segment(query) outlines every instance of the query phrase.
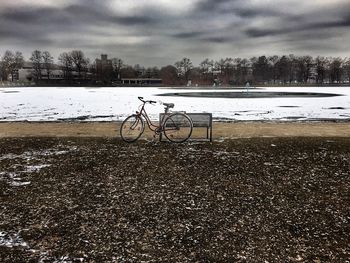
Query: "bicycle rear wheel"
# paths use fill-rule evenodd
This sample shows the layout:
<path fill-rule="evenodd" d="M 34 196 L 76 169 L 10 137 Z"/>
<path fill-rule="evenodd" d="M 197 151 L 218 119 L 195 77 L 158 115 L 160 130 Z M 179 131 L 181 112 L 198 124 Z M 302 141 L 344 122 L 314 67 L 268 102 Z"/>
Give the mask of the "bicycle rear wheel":
<path fill-rule="evenodd" d="M 164 123 L 163 130 L 165 136 L 169 141 L 179 143 L 184 142 L 189 139 L 192 133 L 193 126 L 192 121 L 186 114 L 180 113 L 173 113 L 167 117 Z"/>
<path fill-rule="evenodd" d="M 123 121 L 123 122 L 120 129 L 120 133 L 121 137 L 124 141 L 129 143 L 134 142 L 141 136 L 144 131 L 144 122 L 142 118 L 136 115 L 132 115 L 128 117 Z"/>

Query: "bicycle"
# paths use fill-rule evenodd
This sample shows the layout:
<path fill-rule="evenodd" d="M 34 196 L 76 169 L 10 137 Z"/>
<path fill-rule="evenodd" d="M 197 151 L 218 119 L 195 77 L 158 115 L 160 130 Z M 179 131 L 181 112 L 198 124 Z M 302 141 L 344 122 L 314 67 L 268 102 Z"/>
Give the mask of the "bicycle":
<path fill-rule="evenodd" d="M 154 137 L 163 133 L 168 140 L 172 142 L 179 143 L 184 142 L 189 139 L 192 133 L 193 128 L 193 124 L 191 118 L 187 115 L 185 113 L 179 112 L 170 113 L 169 110 L 175 106 L 173 103 L 163 103 L 164 107 L 164 113 L 158 125 L 154 124 L 150 119 L 145 109 L 145 104 L 154 104 L 158 102 L 150 100 L 147 101 L 142 98 L 144 97 L 137 97 L 142 103 L 139 107 L 139 111 L 127 117 L 123 122 L 120 129 L 120 133 L 121 137 L 124 141 L 129 143 L 137 141 L 143 133 L 145 129 L 145 120 L 149 128 L 149 129 L 155 133 Z"/>

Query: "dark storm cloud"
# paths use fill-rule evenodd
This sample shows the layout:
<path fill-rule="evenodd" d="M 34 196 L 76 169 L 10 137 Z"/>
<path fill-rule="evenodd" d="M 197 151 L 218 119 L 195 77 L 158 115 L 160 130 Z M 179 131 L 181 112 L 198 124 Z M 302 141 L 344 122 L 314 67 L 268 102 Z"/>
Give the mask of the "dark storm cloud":
<path fill-rule="evenodd" d="M 7 25 L 4 23 L 13 24 L 25 24 L 29 26 L 35 24 L 46 22 L 52 20 L 57 23 L 58 22 L 65 22 L 67 18 L 66 16 L 59 16 L 57 10 L 53 8 L 29 8 L 24 10 L 16 10 L 12 9 L 5 12 L 4 11 L 0 13 L 1 20 L 3 21 L 4 25 Z"/>
<path fill-rule="evenodd" d="M 80 35 L 87 35 L 98 38 L 103 33 L 96 32 L 98 27 L 102 28 L 106 27 L 131 26 L 136 26 L 144 27 L 156 22 L 153 18 L 145 15 L 118 15 L 110 11 L 107 6 L 75 4 L 60 8 L 34 7 L 22 9 L 13 9 L 0 11 L 0 32 L 2 39 L 10 43 L 22 43 L 26 45 L 40 45 L 46 47 L 49 45 L 61 45 L 65 46 L 63 42 L 55 40 L 56 34 L 65 34 L 68 38 L 67 46 L 71 45 L 70 41 L 74 42 L 78 45 Z M 70 40 L 69 35 L 73 35 Z M 83 46 L 82 42 L 79 46 Z"/>
<path fill-rule="evenodd" d="M 255 7 L 257 6 L 247 5 L 247 1 L 237 0 L 206 0 L 198 3 L 197 8 L 199 14 L 203 15 L 214 14 L 218 15 L 225 14 L 230 14 L 235 15 L 239 17 L 246 18 L 250 19 L 259 16 L 272 16 L 279 15 L 281 12 L 270 8 L 270 9 L 263 6 Z"/>
<path fill-rule="evenodd" d="M 193 31 L 189 32 L 182 32 L 173 34 L 171 35 L 175 38 L 184 39 L 196 38 L 203 35 L 205 33 L 198 31 Z"/>
<path fill-rule="evenodd" d="M 336 21 L 309 22 L 310 17 L 302 16 L 291 16 L 288 18 L 284 18 L 284 21 L 280 23 L 274 28 L 249 28 L 244 31 L 250 37 L 267 37 L 271 36 L 291 34 L 291 33 L 306 32 L 304 31 L 312 32 L 315 30 L 323 30 L 327 34 L 331 34 L 330 30 L 338 28 L 346 27 L 350 27 L 350 16 L 338 17 Z M 292 26 L 291 27 L 292 21 L 300 21 Z"/>
<path fill-rule="evenodd" d="M 282 15 L 280 11 L 277 11 L 272 9 L 262 8 L 242 7 L 236 7 L 232 9 L 227 12 L 231 12 L 240 17 L 250 19 L 257 17 L 273 17 Z"/>
<path fill-rule="evenodd" d="M 147 16 L 111 16 L 108 20 L 111 22 L 115 22 L 116 24 L 120 24 L 128 26 L 137 25 L 149 25 L 157 23 L 157 22 L 154 18 Z"/>
<path fill-rule="evenodd" d="M 90 7 L 78 5 L 72 5 L 64 8 L 35 8 L 23 10 L 11 10 L 5 13 L 0 14 L 4 22 L 25 24 L 28 26 L 44 22 L 54 24 L 54 22 L 58 28 L 63 24 L 92 24 L 103 24 L 106 22 L 125 25 L 148 24 L 154 21 L 153 17 L 143 16 L 118 16 L 105 9 L 94 9 Z"/>
<path fill-rule="evenodd" d="M 248 36 L 251 37 L 261 37 L 272 36 L 283 33 L 287 33 L 283 30 L 276 30 L 262 29 L 258 29 L 250 28 L 252 29 L 248 29 L 245 31 Z"/>
<path fill-rule="evenodd" d="M 231 37 L 220 36 L 216 37 L 205 37 L 200 40 L 210 43 L 227 43 L 232 42 L 233 39 Z"/>
<path fill-rule="evenodd" d="M 197 10 L 200 12 L 212 12 L 215 10 L 221 10 L 222 6 L 224 5 L 228 5 L 228 4 L 232 5 L 240 1 L 241 0 L 205 0 L 199 2 L 196 9 Z"/>
<path fill-rule="evenodd" d="M 211 36 L 211 34 L 213 32 L 196 31 L 192 31 L 194 32 L 186 32 L 173 34 L 172 37 L 184 40 L 193 40 L 204 43 L 227 43 L 232 41 L 232 37 L 226 36 Z"/>
<path fill-rule="evenodd" d="M 102 24 L 106 22 L 128 26 L 148 24 L 155 22 L 153 18 L 145 14 L 139 15 L 117 15 L 112 12 L 106 7 L 99 5 L 95 9 L 91 6 L 81 5 L 72 5 L 63 9 L 61 12 L 69 15 L 73 19 L 77 22 L 82 22 L 90 24 Z"/>
<path fill-rule="evenodd" d="M 350 15 L 349 17 L 345 17 L 341 20 L 332 22 L 326 22 L 315 24 L 314 27 L 323 28 L 340 27 L 350 27 Z"/>
<path fill-rule="evenodd" d="M 18 33 L 16 31 L 15 33 L 15 28 L 0 28 L 0 36 L 6 36 L 7 40 L 12 42 L 13 44 L 17 44 L 25 46 L 29 43 L 40 44 L 47 45 L 51 45 L 55 43 L 51 40 L 45 37 L 34 35 L 30 32 L 23 32 L 21 33 L 21 37 L 18 37 Z"/>
<path fill-rule="evenodd" d="M 2 4 L 0 11 L 0 33 L 1 37 L 0 54 L 3 46 L 9 46 L 16 44 L 20 50 L 20 42 L 26 47 L 40 48 L 39 44 L 49 50 L 62 50 L 62 48 L 85 48 L 87 53 L 94 54 L 98 52 L 122 52 L 125 57 L 144 58 L 148 56 L 151 61 L 156 55 L 158 62 L 163 57 L 177 59 L 176 56 L 195 56 L 199 59 L 209 56 L 230 56 L 237 50 L 255 55 L 261 53 L 261 45 L 264 45 L 264 52 L 278 53 L 278 49 L 285 51 L 288 47 L 295 48 L 295 54 L 304 47 L 309 48 L 314 43 L 318 50 L 325 50 L 319 46 L 326 45 L 319 42 L 318 37 L 325 39 L 341 34 L 345 41 L 350 39 L 350 34 L 348 30 L 350 26 L 350 3 L 343 0 L 335 0 L 334 4 L 320 5 L 311 2 L 307 5 L 305 1 L 291 0 L 282 1 L 272 0 L 268 1 L 234 0 L 199 0 L 195 2 L 188 0 L 192 5 L 182 9 L 179 3 L 167 1 L 158 2 L 157 0 L 141 1 L 137 6 L 138 0 L 121 2 L 123 0 L 71 0 L 69 5 L 53 5 L 47 8 L 39 4 L 28 6 L 9 7 Z M 331 48 L 327 42 L 328 50 L 338 50 L 338 43 L 333 43 Z M 115 3 L 124 3 L 116 9 Z"/>

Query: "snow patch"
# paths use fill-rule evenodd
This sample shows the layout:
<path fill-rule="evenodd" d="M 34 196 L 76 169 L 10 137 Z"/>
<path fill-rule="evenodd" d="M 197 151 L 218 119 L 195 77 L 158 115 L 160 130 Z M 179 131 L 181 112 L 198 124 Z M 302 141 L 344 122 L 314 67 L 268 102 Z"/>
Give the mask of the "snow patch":
<path fill-rule="evenodd" d="M 58 146 L 58 148 L 47 149 L 43 150 L 35 151 L 27 151 L 20 154 L 9 153 L 4 155 L 0 156 L 0 161 L 10 160 L 15 160 L 16 163 L 14 164 L 6 170 L 0 172 L 0 180 L 4 180 L 8 182 L 9 185 L 17 187 L 22 186 L 26 186 L 31 184 L 27 177 L 32 173 L 38 172 L 42 169 L 51 166 L 51 164 L 45 163 L 41 163 L 45 157 L 57 156 L 69 153 L 69 152 L 77 150 L 76 146 L 61 148 L 63 147 Z M 25 178 L 21 178 L 24 176 Z"/>
<path fill-rule="evenodd" d="M 19 236 L 19 233 L 9 233 L 1 231 L 0 232 L 0 247 L 6 247 L 10 248 L 17 247 L 24 247 L 28 248 L 29 247 L 27 243 Z"/>
<path fill-rule="evenodd" d="M 333 93 L 343 95 L 332 97 L 307 97 L 295 98 L 291 97 L 259 98 L 212 98 L 190 97 L 167 97 L 155 95 L 168 92 L 163 88 L 137 88 L 133 87 L 121 88 L 96 88 L 93 93 L 88 88 L 43 88 L 27 87 L 19 90 L 7 88 L 0 98 L 0 116 L 3 116 L 0 121 L 54 121 L 61 120 L 90 121 L 120 121 L 137 110 L 140 103 L 136 96 L 140 96 L 155 101 L 164 100 L 175 103 L 174 111 L 182 111 L 198 113 L 205 111 L 213 113 L 214 118 L 220 120 L 279 120 L 292 121 L 296 120 L 350 119 L 350 89 L 346 87 L 295 87 L 263 88 L 264 92 L 280 92 Z M 163 105 L 152 107 L 148 105 L 146 109 L 152 119 L 157 120 L 159 115 L 163 110 Z M 183 92 L 233 92 L 231 90 L 172 89 L 171 91 L 176 93 Z M 18 91 L 12 94 L 11 91 Z"/>
<path fill-rule="evenodd" d="M 25 186 L 30 184 L 32 182 L 20 182 L 14 181 L 9 183 L 11 184 L 9 185 L 14 186 Z"/>
<path fill-rule="evenodd" d="M 29 165 L 24 168 L 27 169 L 23 172 L 30 172 L 28 173 L 40 171 L 42 168 L 49 167 L 52 165 L 50 164 L 40 164 L 38 165 Z"/>

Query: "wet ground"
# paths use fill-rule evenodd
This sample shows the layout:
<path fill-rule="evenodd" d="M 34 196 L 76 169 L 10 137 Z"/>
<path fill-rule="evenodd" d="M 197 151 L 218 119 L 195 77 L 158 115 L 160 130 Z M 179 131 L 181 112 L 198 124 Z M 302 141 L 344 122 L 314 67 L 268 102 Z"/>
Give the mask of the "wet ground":
<path fill-rule="evenodd" d="M 0 142 L 0 190 L 1 206 L 0 237 L 0 262 L 272 262 L 349 262 L 350 210 L 350 138 L 264 138 L 229 140 L 212 143 L 190 143 L 177 145 L 165 143 L 145 142 L 126 144 L 117 139 L 85 138 L 2 138 Z"/>

